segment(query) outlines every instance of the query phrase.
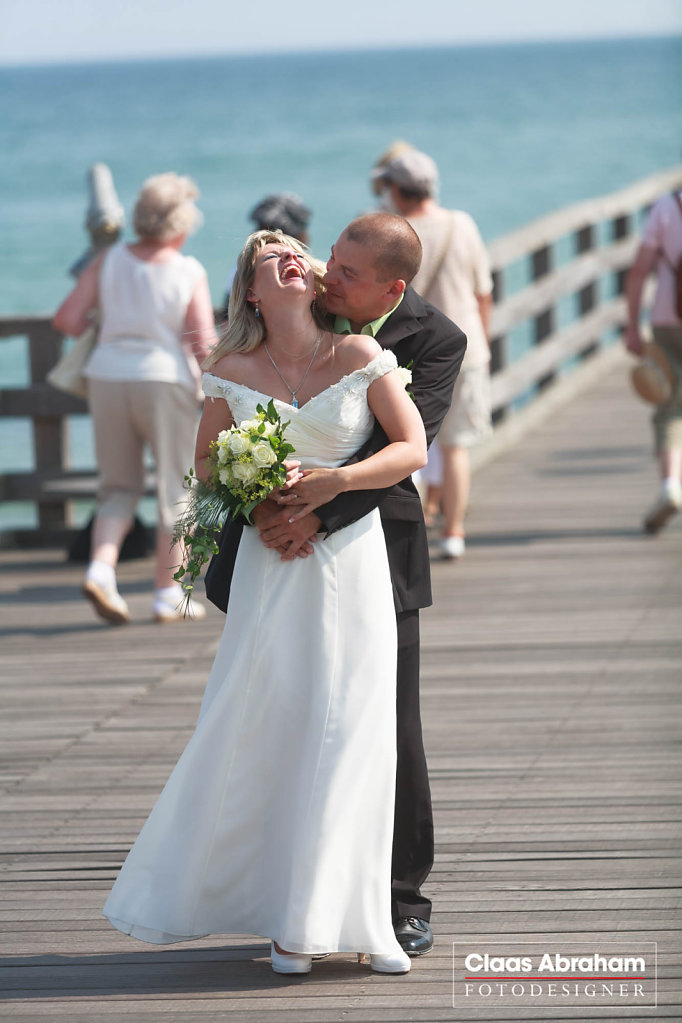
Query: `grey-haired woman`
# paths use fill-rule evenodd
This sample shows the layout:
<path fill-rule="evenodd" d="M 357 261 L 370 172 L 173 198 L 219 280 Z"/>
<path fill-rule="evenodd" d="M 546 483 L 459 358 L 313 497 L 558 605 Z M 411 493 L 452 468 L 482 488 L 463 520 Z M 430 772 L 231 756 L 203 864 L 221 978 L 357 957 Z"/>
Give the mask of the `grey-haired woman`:
<path fill-rule="evenodd" d="M 86 368 L 100 480 L 90 559 L 82 590 L 98 615 L 113 625 L 130 622 L 130 610 L 117 588 L 116 570 L 120 549 L 145 488 L 144 448 L 152 449 L 156 465 L 158 508 L 157 549 L 153 617 L 162 623 L 182 618 L 178 608 L 182 593 L 172 574 L 182 555 L 171 547 L 172 529 L 184 501 L 183 476 L 191 463 L 197 427 L 198 365 L 217 341 L 206 274 L 199 261 L 180 252 L 189 233 L 202 221 L 195 204 L 199 192 L 193 180 L 168 172 L 146 180 L 135 205 L 134 225 L 139 240 L 131 244 L 117 243 L 85 270 L 55 315 L 54 326 L 73 337 L 83 332 L 93 311 L 98 308 L 100 324 L 98 342 Z M 205 609 L 196 602 L 189 608 L 194 617 L 204 617 Z"/>

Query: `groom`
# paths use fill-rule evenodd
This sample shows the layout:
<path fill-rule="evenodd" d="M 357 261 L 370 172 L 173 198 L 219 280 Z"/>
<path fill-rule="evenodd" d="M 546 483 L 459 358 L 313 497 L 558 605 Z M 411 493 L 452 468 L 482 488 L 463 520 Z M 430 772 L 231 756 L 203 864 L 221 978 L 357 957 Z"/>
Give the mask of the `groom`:
<path fill-rule="evenodd" d="M 312 537 L 321 532 L 328 536 L 378 507 L 385 535 L 394 594 L 398 631 L 397 705 L 397 776 L 392 868 L 392 908 L 396 938 L 409 956 L 429 953 L 434 945 L 430 924 L 431 903 L 419 890 L 433 866 L 434 848 L 430 790 L 422 737 L 419 703 L 419 609 L 432 604 L 427 537 L 420 500 L 410 477 L 393 487 L 382 490 L 343 493 L 298 521 L 289 524 L 290 507 L 283 510 L 269 500 L 252 515 L 264 543 L 289 557 L 313 555 Z M 467 346 L 462 331 L 408 286 L 421 262 L 421 243 L 405 219 L 382 212 L 358 217 L 344 230 L 332 248 L 325 278 L 327 305 L 335 332 L 372 334 L 383 347 L 394 351 L 399 365 L 412 369 L 410 389 L 423 420 L 428 444 L 432 442 L 450 405 L 453 386 Z M 240 523 L 228 523 L 221 539 L 220 551 L 206 575 L 208 598 L 226 611 L 231 576 L 242 527 Z M 362 460 L 386 445 L 387 438 L 378 423 L 371 437 L 350 461 Z"/>

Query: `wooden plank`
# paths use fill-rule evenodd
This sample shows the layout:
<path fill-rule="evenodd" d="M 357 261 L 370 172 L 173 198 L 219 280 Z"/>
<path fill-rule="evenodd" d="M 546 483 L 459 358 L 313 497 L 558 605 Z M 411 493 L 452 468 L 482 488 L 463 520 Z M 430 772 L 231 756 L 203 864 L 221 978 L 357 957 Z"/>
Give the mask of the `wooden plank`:
<path fill-rule="evenodd" d="M 88 414 L 88 404 L 83 400 L 56 389 L 46 382 L 37 382 L 25 388 L 3 388 L 0 392 L 0 416 L 25 417 L 60 417 L 65 415 Z"/>
<path fill-rule="evenodd" d="M 94 472 L 86 470 L 60 470 L 51 468 L 37 472 L 15 472 L 0 474 L 0 499 L 7 501 L 18 501 L 37 500 L 44 497 L 57 498 L 64 498 L 69 500 L 94 499 L 97 493 L 98 477 Z M 155 473 L 147 472 L 145 477 L 144 492 L 146 496 L 152 496 L 156 494 Z"/>
<path fill-rule="evenodd" d="M 540 345 L 534 348 L 491 378 L 491 398 L 493 411 L 507 406 L 513 401 L 526 393 L 543 378 L 554 373 L 568 360 L 582 353 L 599 341 L 608 329 L 625 324 L 625 300 L 617 299 L 609 303 L 605 303 L 575 322 L 545 338 Z"/>

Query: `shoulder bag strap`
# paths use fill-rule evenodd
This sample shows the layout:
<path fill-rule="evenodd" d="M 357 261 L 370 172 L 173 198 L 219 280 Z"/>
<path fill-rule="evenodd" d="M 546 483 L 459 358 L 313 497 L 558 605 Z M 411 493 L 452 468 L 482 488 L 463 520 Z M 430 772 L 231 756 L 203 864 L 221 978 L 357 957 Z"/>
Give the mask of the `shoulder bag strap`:
<path fill-rule="evenodd" d="M 449 211 L 448 221 L 443 241 L 436 264 L 429 277 L 428 284 L 421 293 L 424 300 L 428 301 L 428 297 L 442 268 L 454 235 L 455 219 L 455 215 L 454 211 Z"/>

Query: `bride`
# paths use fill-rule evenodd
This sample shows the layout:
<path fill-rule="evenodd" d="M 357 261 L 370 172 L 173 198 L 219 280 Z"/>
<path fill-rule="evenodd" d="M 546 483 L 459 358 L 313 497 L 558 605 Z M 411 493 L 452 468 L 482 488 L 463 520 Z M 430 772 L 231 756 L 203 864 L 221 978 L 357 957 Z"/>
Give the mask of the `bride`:
<path fill-rule="evenodd" d="M 394 938 L 390 901 L 396 746 L 395 725 L 396 624 L 384 537 L 377 510 L 315 544 L 313 556 L 285 561 L 261 543 L 255 529 L 244 529 L 233 577 L 229 610 L 194 732 L 127 859 L 103 911 L 114 926 L 136 938 L 161 944 L 218 933 L 250 933 L 270 937 L 272 969 L 279 973 L 308 973 L 315 955 L 338 952 L 368 953 L 373 971 L 407 973 L 411 963 Z M 293 238 L 262 230 L 250 236 L 240 256 L 231 298 L 228 330 L 211 357 L 202 383 L 207 397 L 197 439 L 196 472 L 205 479 L 208 446 L 220 431 L 255 415 L 256 406 L 273 398 L 301 466 L 290 472 L 288 500 L 298 509 L 317 507 L 342 491 L 390 487 L 426 462 L 426 443 L 421 419 L 396 370 L 396 359 L 369 336 L 330 334 L 317 310 L 316 291 L 321 291 L 321 269 Z M 391 441 L 382 451 L 352 466 L 343 465 L 371 434 L 375 416 Z"/>

